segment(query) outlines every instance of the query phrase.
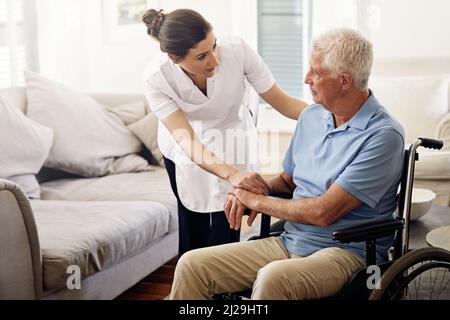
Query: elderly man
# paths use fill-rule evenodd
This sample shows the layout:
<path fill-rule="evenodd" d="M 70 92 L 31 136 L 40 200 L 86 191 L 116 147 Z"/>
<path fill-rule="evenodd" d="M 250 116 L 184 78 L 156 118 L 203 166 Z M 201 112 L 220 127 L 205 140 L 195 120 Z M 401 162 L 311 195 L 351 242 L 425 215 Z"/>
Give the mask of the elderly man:
<path fill-rule="evenodd" d="M 338 29 L 320 35 L 313 42 L 310 67 L 304 82 L 310 86 L 314 102 L 300 114 L 295 132 L 283 163 L 284 172 L 271 180 L 272 192 L 293 192 L 293 200 L 279 199 L 234 188 L 225 205 L 225 211 L 231 227 L 239 230 L 244 208 L 253 210 L 249 218 L 250 224 L 258 212 L 264 212 L 271 216 L 285 220 L 285 231 L 281 236 L 196 250 L 185 254 L 178 263 L 171 294 L 171 299 L 210 299 L 215 294 L 253 289 L 252 299 L 314 299 L 337 294 L 354 272 L 364 265 L 365 244 L 342 244 L 332 240 L 331 234 L 335 230 L 366 222 L 378 221 L 391 218 L 396 208 L 396 193 L 401 176 L 404 150 L 404 133 L 400 124 L 382 107 L 368 87 L 373 56 L 371 43 L 355 31 L 348 29 Z M 377 259 L 384 260 L 392 238 L 388 237 L 377 242 Z"/>

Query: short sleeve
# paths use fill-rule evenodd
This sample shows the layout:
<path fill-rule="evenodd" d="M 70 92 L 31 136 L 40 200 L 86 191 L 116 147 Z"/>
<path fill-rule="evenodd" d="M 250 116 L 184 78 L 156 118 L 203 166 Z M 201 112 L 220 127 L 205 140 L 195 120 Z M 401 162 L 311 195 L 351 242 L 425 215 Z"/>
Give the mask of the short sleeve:
<path fill-rule="evenodd" d="M 348 192 L 369 206 L 375 208 L 385 194 L 400 177 L 402 172 L 404 151 L 404 139 L 396 130 L 388 129 L 377 133 L 366 142 L 354 159 L 337 178 L 336 183 Z"/>
<path fill-rule="evenodd" d="M 293 149 L 295 144 L 295 140 L 297 136 L 298 127 L 300 123 L 298 120 L 297 125 L 295 131 L 293 135 L 289 146 L 285 154 L 282 165 L 285 172 L 289 174 L 289 176 L 293 177 L 293 173 L 295 168 L 295 164 L 293 156 Z"/>
<path fill-rule="evenodd" d="M 179 110 L 179 108 L 173 99 L 164 93 L 158 88 L 153 84 L 154 78 L 146 79 L 145 86 L 145 93 L 147 101 L 151 109 L 159 120 L 162 120 L 174 112 Z"/>
<path fill-rule="evenodd" d="M 275 82 L 275 81 L 269 69 L 259 54 L 252 49 L 245 41 L 242 41 L 243 48 L 244 66 L 244 73 L 247 79 L 252 86 L 258 94 L 264 93 L 270 89 L 271 89 Z"/>

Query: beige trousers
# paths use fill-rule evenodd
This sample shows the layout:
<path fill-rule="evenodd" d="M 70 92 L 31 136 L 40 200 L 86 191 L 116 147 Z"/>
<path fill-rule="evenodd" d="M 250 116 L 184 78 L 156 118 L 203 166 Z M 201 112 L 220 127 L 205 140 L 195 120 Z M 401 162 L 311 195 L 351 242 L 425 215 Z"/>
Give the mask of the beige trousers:
<path fill-rule="evenodd" d="M 273 237 L 265 239 L 235 243 L 189 251 L 179 259 L 175 272 L 170 299 L 183 300 L 188 299 L 192 300 L 211 299 L 214 294 L 247 290 L 253 288 L 252 299 L 259 300 L 275 300 L 286 299 L 293 300 L 321 298 L 337 294 L 352 275 L 365 264 L 361 259 L 352 253 L 341 248 L 333 247 L 320 250 L 309 256 L 303 257 L 289 253 L 280 239 Z"/>

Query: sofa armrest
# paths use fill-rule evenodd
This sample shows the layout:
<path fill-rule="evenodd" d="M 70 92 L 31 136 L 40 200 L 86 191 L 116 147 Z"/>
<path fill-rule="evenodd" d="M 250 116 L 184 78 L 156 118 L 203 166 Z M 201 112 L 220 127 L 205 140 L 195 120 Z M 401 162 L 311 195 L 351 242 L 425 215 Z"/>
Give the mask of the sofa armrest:
<path fill-rule="evenodd" d="M 28 199 L 21 188 L 16 184 L 10 181 L 0 179 L 0 287 L 0 299 L 36 299 L 42 296 L 42 260 L 36 224 L 30 204 Z"/>
<path fill-rule="evenodd" d="M 438 139 L 442 140 L 444 142 L 444 146 L 442 150 L 450 150 L 450 112 L 444 115 L 438 123 L 436 129 L 435 134 L 435 138 Z"/>

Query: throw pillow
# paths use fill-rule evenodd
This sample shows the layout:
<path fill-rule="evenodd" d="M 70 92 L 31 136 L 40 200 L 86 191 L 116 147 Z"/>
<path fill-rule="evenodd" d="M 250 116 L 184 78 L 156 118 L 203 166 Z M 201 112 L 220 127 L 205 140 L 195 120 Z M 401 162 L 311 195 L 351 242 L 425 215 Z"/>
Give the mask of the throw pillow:
<path fill-rule="evenodd" d="M 52 145 L 53 139 L 53 133 L 52 129 L 46 127 L 28 118 L 15 106 L 6 97 L 0 97 L 0 148 L 1 152 L 0 161 L 0 178 L 12 181 L 16 183 L 22 188 L 29 198 L 40 198 L 40 188 L 35 176 L 41 168 L 48 155 Z"/>
<path fill-rule="evenodd" d="M 129 125 L 136 122 L 144 117 L 147 113 L 147 109 L 144 101 L 140 100 L 141 101 L 135 101 L 133 102 L 112 107 L 110 106 L 105 106 L 107 110 L 113 113 L 119 117 L 123 121 L 125 125 Z"/>
<path fill-rule="evenodd" d="M 448 111 L 448 94 L 449 78 L 445 76 L 437 76 L 433 77 L 404 77 L 400 78 L 392 77 L 372 77 L 368 85 L 372 89 L 375 96 L 386 109 L 394 115 L 399 122 L 403 125 L 406 132 L 406 143 L 412 143 L 418 137 L 427 137 L 431 138 L 435 137 L 435 131 L 438 124 L 441 119 Z"/>
<path fill-rule="evenodd" d="M 45 78 L 38 74 L 26 71 L 25 74 L 28 105 L 27 112 L 29 117 L 44 125 L 51 127 L 54 131 L 54 143 L 47 160 L 45 166 L 88 177 L 104 176 L 104 175 L 147 170 L 152 170 L 145 159 L 136 155 L 141 149 L 141 143 L 126 127 L 121 119 L 86 94 L 79 93 L 61 84 Z"/>
<path fill-rule="evenodd" d="M 129 129 L 143 142 L 146 147 L 151 153 L 153 157 L 160 166 L 164 167 L 163 156 L 158 146 L 157 138 L 158 126 L 158 119 L 151 111 L 148 115 L 136 122 L 128 126 Z"/>

